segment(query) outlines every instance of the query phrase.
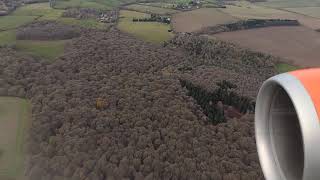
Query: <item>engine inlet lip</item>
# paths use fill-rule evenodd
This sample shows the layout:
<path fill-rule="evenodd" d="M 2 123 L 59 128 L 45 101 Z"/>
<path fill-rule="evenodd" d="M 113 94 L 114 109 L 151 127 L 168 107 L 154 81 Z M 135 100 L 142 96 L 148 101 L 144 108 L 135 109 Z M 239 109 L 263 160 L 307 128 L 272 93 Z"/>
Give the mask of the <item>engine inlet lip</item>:
<path fill-rule="evenodd" d="M 273 77 L 264 82 L 259 92 L 256 105 L 255 120 L 255 130 L 257 149 L 262 170 L 267 180 L 290 180 L 285 177 L 274 154 L 273 144 L 270 135 L 269 123 L 271 103 L 273 98 L 269 96 L 275 88 L 280 86 L 288 95 L 296 111 L 299 122 L 302 138 L 304 154 L 304 161 L 303 176 L 302 180 L 313 180 L 320 179 L 320 125 L 318 115 L 312 100 L 307 91 L 299 80 L 291 74 L 285 73 Z"/>

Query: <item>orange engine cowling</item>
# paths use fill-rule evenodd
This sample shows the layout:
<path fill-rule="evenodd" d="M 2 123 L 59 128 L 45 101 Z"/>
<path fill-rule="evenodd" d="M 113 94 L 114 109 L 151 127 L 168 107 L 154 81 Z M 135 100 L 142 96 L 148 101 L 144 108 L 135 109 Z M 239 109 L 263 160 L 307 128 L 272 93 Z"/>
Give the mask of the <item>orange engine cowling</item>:
<path fill-rule="evenodd" d="M 320 123 L 319 119 L 320 115 L 320 69 L 315 68 L 295 71 L 278 75 L 266 80 L 263 84 L 259 92 L 256 104 L 255 121 L 255 129 L 258 152 L 261 166 L 266 179 L 269 180 L 320 180 Z"/>

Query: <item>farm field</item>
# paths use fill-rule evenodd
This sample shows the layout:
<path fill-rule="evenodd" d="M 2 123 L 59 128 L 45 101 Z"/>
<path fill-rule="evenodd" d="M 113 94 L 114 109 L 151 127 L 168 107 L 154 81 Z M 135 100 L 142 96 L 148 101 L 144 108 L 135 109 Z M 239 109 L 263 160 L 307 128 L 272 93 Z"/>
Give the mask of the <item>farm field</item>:
<path fill-rule="evenodd" d="M 20 40 L 16 42 L 16 49 L 19 51 L 27 53 L 32 55 L 36 57 L 42 58 L 48 60 L 52 60 L 57 57 L 63 54 L 65 45 L 68 41 L 68 40 L 47 41 L 38 41 L 24 40 Z"/>
<path fill-rule="evenodd" d="M 20 17 L 29 17 L 29 16 L 33 17 L 37 17 L 38 22 L 39 21 L 44 20 L 56 20 L 63 23 L 70 25 L 75 25 L 86 28 L 90 28 L 103 29 L 107 28 L 107 25 L 105 23 L 101 23 L 94 19 L 85 19 L 81 20 L 73 18 L 67 18 L 61 17 L 64 11 L 65 10 L 53 9 L 49 7 L 49 3 L 34 3 L 36 4 L 31 4 L 18 8 L 15 12 L 14 10 L 13 15 Z M 19 26 L 21 25 L 16 25 Z"/>
<path fill-rule="evenodd" d="M 8 30 L 17 28 L 18 27 L 22 25 L 26 24 L 35 20 L 36 16 L 0 16 L 0 31 Z"/>
<path fill-rule="evenodd" d="M 205 27 L 214 26 L 220 24 L 222 24 L 234 22 L 238 20 L 237 18 L 233 17 L 228 14 L 214 8 L 201 8 L 203 9 L 199 9 L 191 11 L 184 12 L 173 15 L 172 20 L 172 25 L 175 32 L 190 32 L 197 31 Z"/>
<path fill-rule="evenodd" d="M 172 8 L 176 7 L 176 4 L 174 3 L 166 3 L 162 2 L 164 3 L 159 2 L 156 2 L 152 3 L 139 3 L 143 5 L 158 7 L 163 8 L 173 9 Z"/>
<path fill-rule="evenodd" d="M 0 180 L 15 180 L 21 178 L 23 170 L 24 152 L 24 142 L 26 134 L 28 127 L 31 122 L 31 107 L 30 103 L 26 100 L 18 98 L 8 97 L 0 97 L 0 160 Z"/>
<path fill-rule="evenodd" d="M 54 7 L 58 9 L 78 8 L 91 8 L 104 10 L 108 10 L 112 8 L 108 5 L 104 3 L 100 3 L 92 1 L 80 0 L 59 0 L 55 3 Z M 109 5 L 114 5 L 118 3 L 113 3 Z M 112 0 L 111 2 L 113 2 Z"/>
<path fill-rule="evenodd" d="M 132 4 L 134 5 L 125 6 L 126 9 L 140 12 L 149 13 L 161 14 L 164 15 L 169 14 L 173 14 L 179 12 L 181 12 L 173 9 L 172 9 L 157 7 L 144 5 L 136 4 Z"/>
<path fill-rule="evenodd" d="M 316 18 L 320 18 L 320 7 L 304 7 L 300 8 L 286 8 L 284 9 L 292 12 L 294 12 L 305 15 Z"/>
<path fill-rule="evenodd" d="M 31 22 L 47 20 L 55 20 L 63 24 L 79 26 L 84 28 L 99 29 L 105 29 L 109 26 L 107 24 L 99 22 L 94 19 L 87 19 L 81 20 L 73 18 L 65 18 L 61 16 L 64 10 L 54 9 L 50 8 L 48 3 L 36 3 L 34 4 L 30 4 L 20 7 L 11 14 L 13 15 L 0 17 L 0 46 L 4 46 L 8 45 L 14 47 L 19 51 L 23 52 L 28 53 L 34 56 L 46 59 L 51 60 L 63 54 L 64 50 L 64 46 L 67 41 L 34 41 L 30 40 L 26 41 L 18 40 L 16 38 L 16 29 L 21 26 Z"/>
<path fill-rule="evenodd" d="M 124 10 L 120 10 L 120 19 L 118 24 L 118 28 L 122 31 L 133 35 L 146 41 L 156 43 L 161 43 L 168 40 L 173 37 L 173 33 L 167 31 L 170 29 L 170 25 L 156 22 L 133 22 L 132 19 L 135 18 L 142 18 L 151 16 L 148 14 L 132 11 Z"/>
<path fill-rule="evenodd" d="M 274 16 L 280 16 L 284 14 L 287 14 L 287 12 L 276 9 L 260 6 L 256 5 L 252 3 L 246 2 L 234 2 L 233 5 L 226 5 L 226 8 L 221 8 L 221 11 L 236 17 L 238 18 L 247 19 L 266 19 L 271 18 Z"/>
<path fill-rule="evenodd" d="M 285 8 L 302 7 L 313 7 L 320 6 L 320 0 L 269 0 L 265 2 L 260 2 L 256 4 L 258 4 L 264 6 L 276 8 Z"/>
<path fill-rule="evenodd" d="M 105 10 L 109 10 L 115 7 L 117 7 L 123 4 L 132 3 L 137 1 L 135 0 L 88 0 L 57 0 L 56 5 L 55 3 L 55 8 L 61 9 L 74 8 L 79 8 L 77 7 L 84 8 L 91 8 Z"/>
<path fill-rule="evenodd" d="M 0 46 L 11 46 L 15 47 L 18 51 L 27 53 L 39 58 L 43 58 L 45 59 L 52 60 L 57 57 L 63 54 L 65 45 L 68 41 L 68 40 L 43 41 L 22 40 L 16 40 L 16 34 L 15 30 L 10 30 L 12 31 L 6 31 L 0 32 Z"/>
<path fill-rule="evenodd" d="M 267 7 L 259 6 L 259 5 L 247 2 L 237 2 L 239 3 L 234 3 L 234 5 L 227 5 L 225 9 L 220 10 L 232 16 L 242 19 L 294 19 L 298 20 L 301 24 L 309 28 L 314 29 L 319 29 L 320 27 L 320 19 L 299 14 L 292 12 L 287 11 L 289 10 L 283 9 L 284 10 L 279 9 L 275 9 Z"/>
<path fill-rule="evenodd" d="M 320 35 L 316 32 L 304 27 L 300 26 L 301 27 L 272 27 L 255 29 L 239 31 L 223 33 L 217 34 L 213 36 L 216 38 L 234 43 L 253 50 L 267 53 L 276 56 L 278 56 L 286 60 L 288 64 L 291 64 L 303 67 L 320 66 L 319 56 L 320 56 L 319 48 L 320 44 Z"/>
<path fill-rule="evenodd" d="M 61 17 L 61 16 L 64 11 L 64 10 L 53 9 L 49 7 L 49 3 L 45 2 L 47 3 L 40 3 L 30 4 L 20 7 L 12 13 L 14 14 L 12 15 L 19 16 L 36 16 L 40 19 L 38 20 L 53 20 L 58 18 Z"/>

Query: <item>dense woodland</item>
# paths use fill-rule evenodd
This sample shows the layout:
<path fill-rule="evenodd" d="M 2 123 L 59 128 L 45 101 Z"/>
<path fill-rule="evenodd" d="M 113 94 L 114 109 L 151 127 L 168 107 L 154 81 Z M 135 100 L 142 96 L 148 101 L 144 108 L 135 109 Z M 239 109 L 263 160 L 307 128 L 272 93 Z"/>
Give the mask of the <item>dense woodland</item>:
<path fill-rule="evenodd" d="M 162 46 L 147 43 L 113 29 L 106 31 L 90 30 L 72 26 L 63 25 L 50 21 L 27 24 L 17 29 L 17 39 L 28 40 L 55 40 L 72 39 L 68 45 L 64 55 L 51 62 L 18 53 L 13 49 L 0 47 L 0 96 L 12 96 L 26 98 L 31 101 L 33 120 L 27 142 L 27 154 L 25 174 L 28 180 L 63 180 L 168 179 L 263 180 L 263 176 L 259 165 L 254 138 L 253 119 L 254 99 L 262 82 L 269 77 L 276 74 L 275 65 L 278 59 L 268 55 L 239 48 L 235 45 L 216 40 L 211 40 L 204 36 L 181 33 Z M 71 9 L 66 11 L 64 17 L 75 17 L 81 19 L 101 17 L 101 12 L 85 9 Z M 114 13 L 110 11 L 105 17 L 113 17 Z"/>
<path fill-rule="evenodd" d="M 196 85 L 198 85 L 210 91 L 215 90 L 217 87 L 216 83 L 223 80 L 227 80 L 236 85 L 239 93 L 241 95 L 247 96 L 253 99 L 257 96 L 257 91 L 264 80 L 276 74 L 275 65 L 279 60 L 278 58 L 258 52 L 255 52 L 243 49 L 236 45 L 217 40 L 211 40 L 204 36 L 199 36 L 191 34 L 182 33 L 175 36 L 167 46 L 174 48 L 179 48 L 183 49 L 185 54 L 189 54 L 190 58 L 185 60 L 183 63 L 179 64 L 178 73 L 180 78 L 188 81 Z"/>
<path fill-rule="evenodd" d="M 188 95 L 189 89 L 181 85 L 182 79 L 211 92 L 224 86 L 223 80 L 229 81 L 234 92 L 242 96 L 255 96 L 262 81 L 274 73 L 273 58 L 265 55 L 240 49 L 233 45 L 190 35 L 179 35 L 164 47 L 143 42 L 116 30 L 105 32 L 90 30 L 72 41 L 64 55 L 51 63 L 19 54 L 13 50 L 0 47 L 0 95 L 25 97 L 31 100 L 32 104 L 33 121 L 28 140 L 28 150 L 26 176 L 31 180 L 62 180 L 151 179 L 205 179 L 228 180 L 264 180 L 259 165 L 254 139 L 253 116 L 236 107 L 234 108 L 243 112 L 233 117 L 227 116 L 222 123 L 213 125 L 196 98 Z M 218 106 L 231 105 L 217 102 Z"/>

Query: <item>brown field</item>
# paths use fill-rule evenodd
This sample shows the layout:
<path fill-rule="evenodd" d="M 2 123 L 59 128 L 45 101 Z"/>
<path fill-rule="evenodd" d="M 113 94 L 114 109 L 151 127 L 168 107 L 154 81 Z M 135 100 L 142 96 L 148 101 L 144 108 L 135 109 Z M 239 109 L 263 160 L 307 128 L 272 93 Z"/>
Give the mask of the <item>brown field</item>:
<path fill-rule="evenodd" d="M 172 19 L 172 23 L 174 31 L 179 32 L 191 32 L 199 30 L 205 27 L 214 26 L 220 24 L 222 24 L 234 22 L 238 20 L 238 19 L 231 16 L 216 9 L 212 8 L 201 8 L 203 9 L 198 9 L 196 10 L 179 13 L 174 15 Z"/>
<path fill-rule="evenodd" d="M 226 9 L 221 9 L 221 12 L 223 12 L 240 19 L 253 19 L 251 18 L 258 19 L 294 19 L 298 20 L 301 24 L 312 29 L 320 29 L 320 18 L 317 18 L 319 14 L 317 7 L 311 8 L 304 8 L 282 9 L 277 9 L 261 6 L 247 2 L 243 1 L 239 2 L 235 2 L 234 4 L 236 5 L 227 5 Z"/>
<path fill-rule="evenodd" d="M 320 27 L 320 19 L 300 14 L 297 14 L 292 12 L 288 12 L 280 15 L 272 15 L 271 18 L 276 19 L 295 19 L 297 20 L 303 25 L 314 30 L 319 29 Z"/>
<path fill-rule="evenodd" d="M 214 35 L 214 37 L 223 40 L 235 43 L 247 48 L 281 57 L 289 63 L 299 66 L 303 67 L 307 67 L 320 66 L 320 34 L 302 26 L 297 27 L 272 27 L 239 31 L 223 33 Z"/>

